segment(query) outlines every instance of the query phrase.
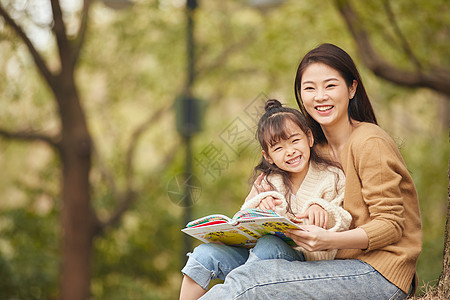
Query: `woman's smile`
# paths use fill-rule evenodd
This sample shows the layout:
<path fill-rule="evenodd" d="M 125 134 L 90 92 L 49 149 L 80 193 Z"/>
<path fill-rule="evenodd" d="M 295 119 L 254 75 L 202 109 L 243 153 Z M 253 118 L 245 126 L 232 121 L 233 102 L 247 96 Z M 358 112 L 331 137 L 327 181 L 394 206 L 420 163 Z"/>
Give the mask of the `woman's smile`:
<path fill-rule="evenodd" d="M 334 107 L 333 105 L 323 105 L 319 106 L 316 106 L 315 109 L 320 113 L 327 113 L 331 111 Z"/>

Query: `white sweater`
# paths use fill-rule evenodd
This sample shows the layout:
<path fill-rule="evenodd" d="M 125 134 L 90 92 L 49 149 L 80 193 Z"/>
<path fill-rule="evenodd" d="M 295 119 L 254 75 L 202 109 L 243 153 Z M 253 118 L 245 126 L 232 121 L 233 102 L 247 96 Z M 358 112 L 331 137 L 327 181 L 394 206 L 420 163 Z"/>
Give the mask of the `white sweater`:
<path fill-rule="evenodd" d="M 300 214 L 305 212 L 310 205 L 315 204 L 319 205 L 328 212 L 328 230 L 333 231 L 343 231 L 348 229 L 352 220 L 351 214 L 342 208 L 345 185 L 345 176 L 340 169 L 333 167 L 320 167 L 313 163 L 310 163 L 308 172 L 296 194 L 295 197 L 291 196 L 291 209 L 294 214 Z M 289 218 L 293 216 L 287 212 L 287 202 L 285 197 L 286 191 L 281 175 L 271 175 L 266 178 L 276 189 L 276 191 L 263 192 L 245 202 L 240 209 L 252 208 L 256 208 L 265 197 L 270 196 L 280 199 L 284 202 L 275 208 L 276 213 Z M 325 251 L 318 251 L 310 252 L 299 246 L 294 249 L 302 252 L 307 260 L 330 260 L 334 258 L 338 249 L 332 249 Z"/>

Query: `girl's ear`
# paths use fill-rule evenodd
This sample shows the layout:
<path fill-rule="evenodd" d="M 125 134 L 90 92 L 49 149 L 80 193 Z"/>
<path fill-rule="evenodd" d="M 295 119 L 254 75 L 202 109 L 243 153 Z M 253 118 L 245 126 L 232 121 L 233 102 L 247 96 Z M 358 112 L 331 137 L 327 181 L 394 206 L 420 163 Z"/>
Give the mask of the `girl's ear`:
<path fill-rule="evenodd" d="M 267 155 L 267 153 L 263 150 L 262 149 L 262 154 L 266 161 L 267 161 L 271 164 L 273 164 L 273 160 L 271 159 L 269 155 Z"/>
<path fill-rule="evenodd" d="M 314 143 L 314 138 L 311 130 L 308 130 L 307 135 L 308 140 L 309 144 L 309 147 L 312 147 Z"/>

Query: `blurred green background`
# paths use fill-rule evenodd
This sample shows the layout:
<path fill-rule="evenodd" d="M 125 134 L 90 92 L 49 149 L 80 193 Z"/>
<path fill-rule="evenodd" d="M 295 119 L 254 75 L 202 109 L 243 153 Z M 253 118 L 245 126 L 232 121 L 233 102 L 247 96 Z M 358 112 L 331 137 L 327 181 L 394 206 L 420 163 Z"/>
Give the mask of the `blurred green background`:
<path fill-rule="evenodd" d="M 249 178 L 259 158 L 259 150 L 253 135 L 256 123 L 250 113 L 268 98 L 277 98 L 288 106 L 296 107 L 293 91 L 295 72 L 300 59 L 307 51 L 325 41 L 336 44 L 349 51 L 358 66 L 375 109 L 380 124 L 397 142 L 417 187 L 423 222 L 423 249 L 417 268 L 421 285 L 435 285 L 442 269 L 443 240 L 447 205 L 448 132 L 449 100 L 445 96 L 424 88 L 404 88 L 375 77 L 360 60 L 354 41 L 332 1 L 276 1 L 281 5 L 261 6 L 262 1 L 201 0 L 195 14 L 196 78 L 192 93 L 206 103 L 203 130 L 192 138 L 193 171 L 198 181 L 192 209 L 192 219 L 214 213 L 232 215 L 239 207 L 250 189 Z M 117 1 L 106 1 L 92 4 L 86 43 L 82 50 L 77 72 L 77 82 L 96 149 L 91 176 L 93 203 L 100 217 L 107 215 L 116 204 L 104 170 L 108 169 L 119 187 L 125 185 L 127 172 L 124 168 L 128 146 L 133 141 L 132 133 L 143 124 L 147 124 L 135 152 L 134 181 L 139 198 L 125 213 L 120 223 L 95 240 L 93 253 L 91 291 L 93 299 L 174 299 L 178 297 L 184 252 L 182 228 L 185 224 L 184 209 L 170 198 L 171 182 L 185 170 L 185 148 L 177 131 L 173 103 L 183 90 L 186 78 L 186 35 L 185 0 L 137 1 L 119 10 L 110 7 Z M 57 295 L 60 253 L 60 161 L 46 144 L 0 139 L 0 299 L 53 299 Z M 9 130 L 30 129 L 51 133 L 59 129 L 57 110 L 51 94 L 39 75 L 25 47 L 5 24 L 0 22 L 0 128 Z M 449 4 L 443 0 L 399 0 L 391 4 L 399 25 L 418 59 L 427 67 L 435 64 L 449 68 Z M 354 2 L 377 49 L 388 60 L 406 69 L 411 68 L 387 19 L 382 0 Z M 48 19 L 48 1 L 3 1 L 51 65 L 56 63 L 54 43 L 45 27 L 38 24 Z M 81 1 L 61 1 L 67 18 L 68 32 L 77 26 Z M 245 131 L 248 139 L 237 142 L 231 135 L 234 129 Z"/>

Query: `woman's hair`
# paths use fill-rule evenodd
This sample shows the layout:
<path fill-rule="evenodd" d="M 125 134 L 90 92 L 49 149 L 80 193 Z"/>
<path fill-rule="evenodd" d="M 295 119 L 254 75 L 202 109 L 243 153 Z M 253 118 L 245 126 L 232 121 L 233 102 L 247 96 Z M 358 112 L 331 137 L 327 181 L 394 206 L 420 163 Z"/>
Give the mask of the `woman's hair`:
<path fill-rule="evenodd" d="M 290 132 L 287 132 L 286 122 L 290 121 L 297 125 L 303 132 L 308 137 L 312 134 L 307 122 L 301 112 L 296 109 L 282 106 L 282 105 L 277 99 L 270 99 L 266 101 L 265 108 L 265 114 L 259 119 L 256 136 L 264 153 L 269 153 L 269 147 L 283 139 L 284 140 L 288 139 Z M 279 168 L 274 164 L 269 163 L 263 155 L 260 162 L 254 169 L 254 173 L 252 177 L 252 182 L 255 180 L 259 172 L 263 172 L 267 176 L 273 174 L 277 174 L 281 175 L 284 184 L 286 188 L 286 193 L 285 197 L 288 202 L 288 211 L 291 211 L 290 206 L 290 193 L 292 193 L 292 184 L 288 172 Z M 315 147 L 310 147 L 310 160 L 320 166 L 326 167 L 330 166 L 341 167 L 338 164 L 319 155 Z M 273 189 L 275 187 L 269 182 Z"/>
<path fill-rule="evenodd" d="M 303 58 L 298 67 L 294 84 L 295 96 L 301 112 L 305 115 L 313 133 L 315 139 L 315 143 L 321 144 L 327 141 L 320 125 L 307 113 L 301 98 L 301 83 L 303 74 L 307 67 L 315 63 L 322 63 L 338 71 L 345 81 L 349 88 L 355 79 L 357 83 L 355 96 L 349 101 L 348 110 L 348 114 L 350 122 L 353 120 L 378 124 L 372 107 L 359 73 L 351 57 L 342 49 L 332 44 L 325 43 L 310 51 Z"/>

